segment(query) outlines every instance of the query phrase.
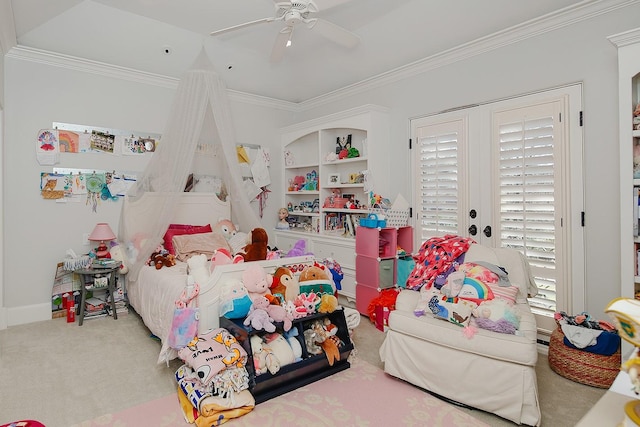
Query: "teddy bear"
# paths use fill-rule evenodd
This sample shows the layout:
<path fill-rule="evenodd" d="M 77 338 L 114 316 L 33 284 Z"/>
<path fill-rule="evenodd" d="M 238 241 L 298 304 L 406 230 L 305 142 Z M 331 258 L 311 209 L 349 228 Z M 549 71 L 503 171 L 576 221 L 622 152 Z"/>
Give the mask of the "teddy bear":
<path fill-rule="evenodd" d="M 243 255 L 245 262 L 262 260 L 266 260 L 267 256 L 268 248 L 268 235 L 265 229 L 260 227 L 254 228 L 251 232 L 251 243 L 244 247 L 244 255 Z"/>
<path fill-rule="evenodd" d="M 266 297 L 262 296 L 253 300 L 251 307 L 243 323 L 246 326 L 250 326 L 256 330 L 264 330 L 268 332 L 273 332 L 277 329 L 273 323 L 274 319 L 269 316 L 267 309 L 270 305 L 269 301 Z"/>
<path fill-rule="evenodd" d="M 244 285 L 248 292 L 249 297 L 254 301 L 258 296 L 271 296 L 270 287 L 273 281 L 273 276 L 267 273 L 265 269 L 259 265 L 249 265 L 243 272 L 241 278 Z M 272 299 L 267 297 L 269 301 Z"/>
<path fill-rule="evenodd" d="M 194 278 L 195 282 L 201 285 L 206 284 L 209 278 L 209 271 L 207 267 L 207 256 L 204 254 L 197 254 L 199 255 L 194 255 L 187 259 L 188 273 Z"/>
<path fill-rule="evenodd" d="M 169 253 L 165 250 L 166 251 L 157 251 L 152 253 L 148 261 L 148 265 L 153 266 L 157 269 L 161 269 L 164 266 L 170 267 L 176 265 L 175 256 Z"/>
<path fill-rule="evenodd" d="M 264 342 L 262 338 L 258 335 L 252 335 L 250 338 L 250 343 L 253 359 L 254 369 L 256 375 L 260 375 L 267 372 L 266 361 L 266 356 L 267 352 L 264 348 Z"/>

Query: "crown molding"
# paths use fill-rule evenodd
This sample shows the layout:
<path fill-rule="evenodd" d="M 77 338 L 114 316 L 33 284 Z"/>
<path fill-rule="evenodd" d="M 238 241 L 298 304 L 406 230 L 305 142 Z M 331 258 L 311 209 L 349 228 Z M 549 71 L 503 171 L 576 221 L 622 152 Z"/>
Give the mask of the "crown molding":
<path fill-rule="evenodd" d="M 608 40 L 612 43 L 618 48 L 626 46 L 640 42 L 640 28 L 636 28 L 638 29 L 633 29 L 625 32 L 616 34 L 608 37 Z"/>
<path fill-rule="evenodd" d="M 576 6 L 571 6 L 481 38 L 408 64 L 403 66 L 319 96 L 300 102 L 299 107 L 301 111 L 308 110 L 323 105 L 373 89 L 390 84 L 491 51 L 507 46 L 565 27 L 638 3 L 640 0 L 598 0 L 594 1 L 585 1 Z"/>
<path fill-rule="evenodd" d="M 98 75 L 171 89 L 176 89 L 180 79 L 119 66 L 39 49 L 23 46 L 16 46 L 9 50 L 5 56 L 19 60 L 26 61 Z M 226 89 L 231 100 L 248 104 L 273 108 L 294 112 L 298 110 L 297 104 L 290 102 L 234 90 Z"/>
<path fill-rule="evenodd" d="M 575 6 L 570 6 L 561 10 L 436 54 L 313 98 L 300 102 L 293 102 L 227 89 L 230 99 L 239 102 L 294 112 L 301 112 L 334 102 L 367 91 L 387 85 L 488 52 L 580 22 L 638 3 L 640 0 L 586 0 Z M 91 60 L 18 45 L 14 45 L 5 53 L 8 57 L 115 78 L 173 89 L 177 87 L 179 79 Z M 635 42 L 640 38 L 639 30 L 632 30 L 627 32 L 608 37 L 610 41 L 618 46 Z M 2 39 L 5 34 L 0 33 L 0 48 L 8 41 Z"/>

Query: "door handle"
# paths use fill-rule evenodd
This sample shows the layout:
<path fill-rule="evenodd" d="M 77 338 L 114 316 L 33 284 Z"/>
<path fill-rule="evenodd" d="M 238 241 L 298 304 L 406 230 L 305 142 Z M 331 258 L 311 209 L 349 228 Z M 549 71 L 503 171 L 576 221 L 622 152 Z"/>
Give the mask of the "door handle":
<path fill-rule="evenodd" d="M 473 236 L 475 236 L 477 233 L 477 229 L 476 225 L 471 225 L 468 229 L 469 234 Z"/>
<path fill-rule="evenodd" d="M 491 226 L 486 226 L 483 230 L 484 235 L 487 237 L 491 237 L 492 233 L 492 231 Z"/>

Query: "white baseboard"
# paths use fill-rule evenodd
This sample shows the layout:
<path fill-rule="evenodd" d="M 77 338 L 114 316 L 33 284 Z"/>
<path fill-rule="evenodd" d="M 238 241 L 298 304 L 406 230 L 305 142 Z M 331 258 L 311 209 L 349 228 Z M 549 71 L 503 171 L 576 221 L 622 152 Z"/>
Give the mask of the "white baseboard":
<path fill-rule="evenodd" d="M 12 307 L 6 308 L 7 327 L 47 320 L 51 320 L 51 303 L 44 303 L 33 305 L 10 308 Z"/>

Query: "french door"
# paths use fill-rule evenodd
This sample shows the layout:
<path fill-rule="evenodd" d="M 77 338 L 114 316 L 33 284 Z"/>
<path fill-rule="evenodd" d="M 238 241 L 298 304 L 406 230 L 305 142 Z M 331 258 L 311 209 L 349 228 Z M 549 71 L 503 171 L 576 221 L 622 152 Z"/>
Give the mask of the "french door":
<path fill-rule="evenodd" d="M 411 120 L 413 197 L 416 208 L 415 222 L 416 236 L 422 242 L 431 237 L 450 233 L 470 237 L 478 242 L 489 246 L 513 248 L 523 253 L 529 261 L 540 292 L 529 300 L 541 332 L 549 333 L 554 329 L 553 313 L 560 310 L 571 312 L 575 309 L 584 309 L 584 270 L 582 168 L 582 133 L 579 121 L 581 105 L 581 85 L 573 85 L 562 88 Z"/>

